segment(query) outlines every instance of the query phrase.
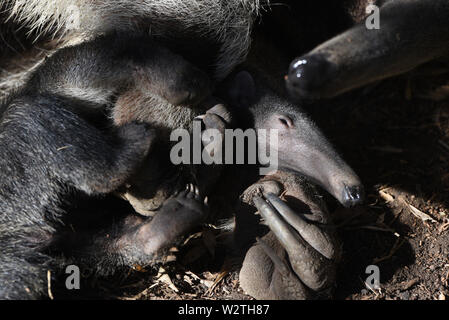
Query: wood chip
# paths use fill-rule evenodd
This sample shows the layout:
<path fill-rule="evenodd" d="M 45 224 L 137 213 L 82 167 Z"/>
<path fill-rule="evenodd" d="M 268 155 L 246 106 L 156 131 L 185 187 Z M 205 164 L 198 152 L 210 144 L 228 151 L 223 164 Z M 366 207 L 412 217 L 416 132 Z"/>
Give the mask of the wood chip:
<path fill-rule="evenodd" d="M 209 289 L 207 293 L 207 294 L 211 294 L 218 284 L 227 276 L 229 272 L 227 270 L 223 270 L 215 279 L 213 282 L 213 284 Z"/>
<path fill-rule="evenodd" d="M 210 289 L 214 284 L 214 281 L 208 280 L 201 280 L 201 283 L 205 285 L 206 287 Z"/>
<path fill-rule="evenodd" d="M 440 233 L 441 233 L 449 229 L 449 222 L 445 222 L 447 223 L 442 224 L 438 229 Z"/>
<path fill-rule="evenodd" d="M 165 284 L 171 289 L 178 294 L 179 290 L 173 283 L 171 279 L 168 274 L 163 274 L 157 281 Z"/>
<path fill-rule="evenodd" d="M 188 271 L 185 273 L 194 279 L 198 280 L 202 280 L 201 279 L 199 276 L 194 273 L 190 271 Z"/>
<path fill-rule="evenodd" d="M 403 291 L 407 290 L 414 286 L 415 284 L 419 283 L 419 279 L 417 278 L 411 280 L 402 282 L 398 285 L 399 289 Z"/>
<path fill-rule="evenodd" d="M 193 286 L 193 283 L 190 277 L 186 275 L 184 275 L 183 280 L 191 286 Z"/>
<path fill-rule="evenodd" d="M 394 201 L 394 197 L 387 193 L 381 190 L 380 189 L 379 194 L 383 200 L 384 199 L 387 203 L 393 202 Z"/>
<path fill-rule="evenodd" d="M 423 222 L 428 221 L 433 222 L 431 223 L 436 223 L 437 221 L 432 218 L 432 217 L 421 211 L 412 205 L 406 202 L 405 202 L 408 206 L 409 209 L 412 214 L 418 218 L 420 218 Z"/>

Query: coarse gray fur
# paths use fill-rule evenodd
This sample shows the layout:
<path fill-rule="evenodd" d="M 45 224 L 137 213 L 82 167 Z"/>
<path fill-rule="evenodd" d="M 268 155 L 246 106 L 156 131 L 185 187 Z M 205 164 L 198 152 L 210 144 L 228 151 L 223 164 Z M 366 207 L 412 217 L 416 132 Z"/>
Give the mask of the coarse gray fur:
<path fill-rule="evenodd" d="M 219 79 L 223 79 L 232 69 L 236 65 L 244 60 L 250 45 L 252 27 L 255 19 L 268 4 L 268 0 L 191 0 L 187 1 L 179 0 L 146 0 L 142 1 L 124 0 L 103 0 L 99 1 L 85 0 L 7 0 L 2 4 L 8 18 L 27 28 L 34 37 L 40 37 L 51 36 L 61 38 L 67 37 L 71 41 L 82 41 L 113 30 L 131 32 L 135 30 L 147 30 L 150 35 L 184 34 L 193 32 L 213 42 L 218 42 L 220 48 L 215 61 L 215 76 Z"/>

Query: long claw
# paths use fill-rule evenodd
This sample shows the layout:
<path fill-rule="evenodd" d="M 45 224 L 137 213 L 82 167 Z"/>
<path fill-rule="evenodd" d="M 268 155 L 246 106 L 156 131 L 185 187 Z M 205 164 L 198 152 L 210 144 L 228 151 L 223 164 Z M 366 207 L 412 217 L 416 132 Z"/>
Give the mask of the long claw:
<path fill-rule="evenodd" d="M 304 284 L 312 290 L 319 290 L 328 284 L 329 279 L 327 276 L 328 271 L 326 267 L 328 261 L 303 240 L 287 223 L 277 212 L 274 208 L 259 196 L 255 196 L 253 200 L 262 217 L 265 219 L 270 228 L 287 252 L 293 269 Z"/>
<path fill-rule="evenodd" d="M 201 201 L 201 197 L 199 189 L 196 185 L 195 187 L 195 199 L 199 201 L 200 199 Z"/>
<path fill-rule="evenodd" d="M 337 253 L 333 244 L 334 242 L 329 235 L 317 226 L 308 222 L 295 212 L 284 202 L 273 194 L 267 194 L 266 197 L 269 202 L 286 221 L 289 224 L 298 231 L 302 238 L 316 250 L 328 259 L 333 259 Z"/>
<path fill-rule="evenodd" d="M 253 199 L 254 203 L 262 217 L 264 218 L 266 223 L 275 234 L 284 247 L 288 250 L 296 251 L 297 249 L 296 243 L 298 243 L 298 239 L 292 231 L 290 227 L 277 213 L 272 206 L 260 197 L 256 195 Z"/>
<path fill-rule="evenodd" d="M 195 192 L 196 188 L 193 184 L 189 184 L 188 192 L 187 197 L 187 199 L 193 199 L 195 196 L 196 190 Z"/>

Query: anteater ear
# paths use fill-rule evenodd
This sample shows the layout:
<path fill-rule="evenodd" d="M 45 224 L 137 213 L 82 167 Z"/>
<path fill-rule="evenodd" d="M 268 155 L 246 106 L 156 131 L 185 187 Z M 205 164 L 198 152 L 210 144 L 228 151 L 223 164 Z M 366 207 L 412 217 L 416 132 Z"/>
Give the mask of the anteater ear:
<path fill-rule="evenodd" d="M 256 96 L 256 89 L 255 82 L 252 76 L 249 72 L 245 71 L 241 71 L 236 74 L 231 84 L 229 91 L 229 95 L 233 104 L 240 107 L 247 107 L 254 103 Z"/>

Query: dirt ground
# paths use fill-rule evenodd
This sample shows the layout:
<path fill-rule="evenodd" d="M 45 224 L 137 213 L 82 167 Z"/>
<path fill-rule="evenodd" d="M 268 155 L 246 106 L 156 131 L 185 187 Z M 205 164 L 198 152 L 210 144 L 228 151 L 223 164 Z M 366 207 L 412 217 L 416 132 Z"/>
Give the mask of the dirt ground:
<path fill-rule="evenodd" d="M 422 78 L 414 73 L 378 83 L 327 102 L 309 104 L 305 106 L 362 179 L 367 190 L 367 200 L 364 206 L 354 209 L 344 209 L 329 197 L 329 207 L 335 219 L 343 245 L 343 256 L 335 289 L 335 298 L 342 300 L 399 300 L 434 299 L 444 300 L 449 298 L 449 199 L 447 195 L 449 188 L 449 100 L 437 102 L 420 97 L 439 84 L 439 78 Z M 250 299 L 238 286 L 238 265 L 224 249 L 216 231 L 209 229 L 193 238 L 177 255 L 177 261 L 166 265 L 158 270 L 142 270 L 126 277 L 126 281 L 119 279 L 94 284 L 103 292 L 103 297 L 125 299 Z M 380 289 L 372 290 L 366 287 L 364 282 L 368 275 L 364 271 L 368 265 L 377 265 L 380 270 Z"/>
<path fill-rule="evenodd" d="M 441 299 L 447 299 L 449 292 L 449 217 L 447 193 L 449 189 L 449 101 L 434 102 L 420 97 L 434 91 L 433 87 L 445 83 L 436 77 L 424 78 L 415 73 L 380 83 L 345 96 L 325 108 L 332 116 L 322 121 L 322 127 L 327 128 L 328 136 L 333 137 L 347 159 L 365 183 L 368 197 L 365 206 L 348 213 L 355 218 L 342 222 L 340 230 L 344 246 L 344 258 L 341 265 L 336 293 L 337 299 Z M 381 276 L 381 290 L 371 291 L 364 287 L 365 267 L 371 264 L 379 265 Z M 336 209 L 335 216 L 345 214 L 344 210 Z"/>

